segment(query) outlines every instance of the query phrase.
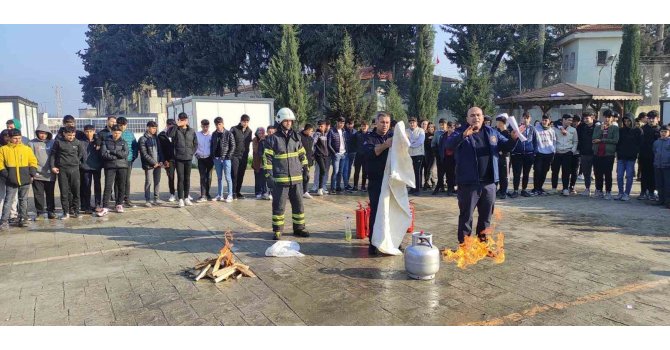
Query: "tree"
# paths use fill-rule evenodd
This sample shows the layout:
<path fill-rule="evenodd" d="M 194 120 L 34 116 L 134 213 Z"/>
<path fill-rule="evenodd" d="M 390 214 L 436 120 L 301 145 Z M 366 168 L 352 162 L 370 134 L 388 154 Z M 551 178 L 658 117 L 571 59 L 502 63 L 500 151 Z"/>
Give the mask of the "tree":
<path fill-rule="evenodd" d="M 467 73 L 464 77 L 464 81 L 457 91 L 457 97 L 450 101 L 449 109 L 453 112 L 456 118 L 462 121 L 465 121 L 468 109 L 474 106 L 480 107 L 485 114 L 492 114 L 494 109 L 494 104 L 492 100 L 492 90 L 488 71 L 484 65 L 480 63 L 479 58 L 480 56 L 477 42 L 472 42 L 470 57 L 463 63 Z"/>
<path fill-rule="evenodd" d="M 640 54 L 641 47 L 640 42 L 640 30 L 639 25 L 633 24 L 627 24 L 623 26 L 623 35 L 622 42 L 619 54 L 619 60 L 616 69 L 614 90 L 636 93 L 641 93 Z M 637 101 L 625 101 L 624 106 L 625 110 L 634 114 L 638 105 Z"/>
<path fill-rule="evenodd" d="M 330 90 L 328 96 L 329 104 L 328 111 L 328 115 L 332 118 L 344 117 L 346 119 L 352 119 L 357 124 L 367 118 L 365 114 L 369 103 L 365 98 L 366 89 L 359 76 L 359 67 L 356 62 L 354 56 L 354 49 L 351 42 L 351 37 L 346 33 L 343 40 L 342 51 L 333 66 L 333 85 Z"/>
<path fill-rule="evenodd" d="M 276 109 L 287 107 L 291 109 L 296 115 L 298 125 L 302 124 L 307 120 L 309 115 L 310 101 L 308 90 L 309 78 L 303 74 L 302 67 L 298 55 L 298 38 L 295 25 L 282 25 L 282 39 L 280 47 L 271 60 L 267 71 L 261 78 L 260 87 L 263 92 L 264 96 L 274 98 Z"/>
<path fill-rule="evenodd" d="M 434 68 L 433 58 L 434 32 L 431 25 L 422 25 L 419 30 L 417 44 L 414 69 L 412 73 L 412 78 L 410 88 L 409 111 L 410 115 L 415 116 L 421 119 L 433 120 L 437 115 L 437 106 L 439 87 L 439 83 L 435 82 L 433 74 Z"/>
<path fill-rule="evenodd" d="M 407 122 L 407 114 L 404 108 L 402 99 L 399 93 L 398 89 L 396 85 L 393 81 L 389 81 L 386 96 L 386 110 L 391 116 L 393 120 Z"/>

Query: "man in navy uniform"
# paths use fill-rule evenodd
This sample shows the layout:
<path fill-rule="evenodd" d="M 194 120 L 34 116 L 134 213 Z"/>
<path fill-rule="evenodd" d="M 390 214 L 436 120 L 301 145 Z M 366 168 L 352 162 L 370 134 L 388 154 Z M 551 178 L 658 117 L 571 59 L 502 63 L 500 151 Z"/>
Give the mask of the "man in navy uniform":
<path fill-rule="evenodd" d="M 456 165 L 456 176 L 458 188 L 457 197 L 460 211 L 458 223 L 458 239 L 460 244 L 464 244 L 464 236 L 472 233 L 473 212 L 477 207 L 479 216 L 476 231 L 478 238 L 482 241 L 487 241 L 486 230 L 490 225 L 496 197 L 496 184 L 499 180 L 498 165 L 498 155 L 500 150 L 509 151 L 518 137 L 516 133 L 512 133 L 512 139 L 508 139 L 497 130 L 489 126 L 484 125 L 484 116 L 482 110 L 478 107 L 473 107 L 468 110 L 467 123 L 458 129 L 447 138 L 445 145 L 446 149 L 454 150 Z"/>

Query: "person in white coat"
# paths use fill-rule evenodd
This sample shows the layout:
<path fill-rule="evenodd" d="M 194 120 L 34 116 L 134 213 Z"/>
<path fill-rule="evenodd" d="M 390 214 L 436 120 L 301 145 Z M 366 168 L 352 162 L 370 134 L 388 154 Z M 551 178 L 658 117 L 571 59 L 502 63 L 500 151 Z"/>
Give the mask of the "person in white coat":
<path fill-rule="evenodd" d="M 422 177 L 422 165 L 424 158 L 424 151 L 425 133 L 424 129 L 418 127 L 417 119 L 414 117 L 409 117 L 409 127 L 406 131 L 410 142 L 409 153 L 411 157 L 415 175 L 415 188 L 408 193 L 419 196 L 421 191 Z"/>

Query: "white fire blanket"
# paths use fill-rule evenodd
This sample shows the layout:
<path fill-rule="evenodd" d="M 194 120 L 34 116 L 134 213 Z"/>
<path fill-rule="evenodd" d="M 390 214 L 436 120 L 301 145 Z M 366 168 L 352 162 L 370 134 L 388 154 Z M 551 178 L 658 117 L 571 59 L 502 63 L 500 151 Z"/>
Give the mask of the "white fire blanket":
<path fill-rule="evenodd" d="M 383 178 L 380 197 L 373 230 L 374 234 L 371 243 L 383 253 L 393 255 L 403 255 L 398 248 L 407 230 L 411 224 L 411 215 L 407 190 L 407 186 L 415 187 L 415 180 L 411 157 L 408 152 L 410 143 L 407 136 L 404 123 L 400 120 L 395 126 L 392 145 L 389 151 Z"/>

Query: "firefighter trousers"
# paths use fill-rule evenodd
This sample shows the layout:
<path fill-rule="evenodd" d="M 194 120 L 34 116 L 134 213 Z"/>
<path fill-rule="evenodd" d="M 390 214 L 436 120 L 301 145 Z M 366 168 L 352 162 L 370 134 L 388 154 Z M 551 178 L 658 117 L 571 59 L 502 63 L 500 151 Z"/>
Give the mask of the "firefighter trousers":
<path fill-rule="evenodd" d="M 283 232 L 285 217 L 285 206 L 287 199 L 291 202 L 292 210 L 292 219 L 294 232 L 297 230 L 304 230 L 305 226 L 305 217 L 302 197 L 303 193 L 302 183 L 297 183 L 289 186 L 275 185 L 272 191 L 273 192 L 272 211 L 272 224 L 273 232 Z"/>

